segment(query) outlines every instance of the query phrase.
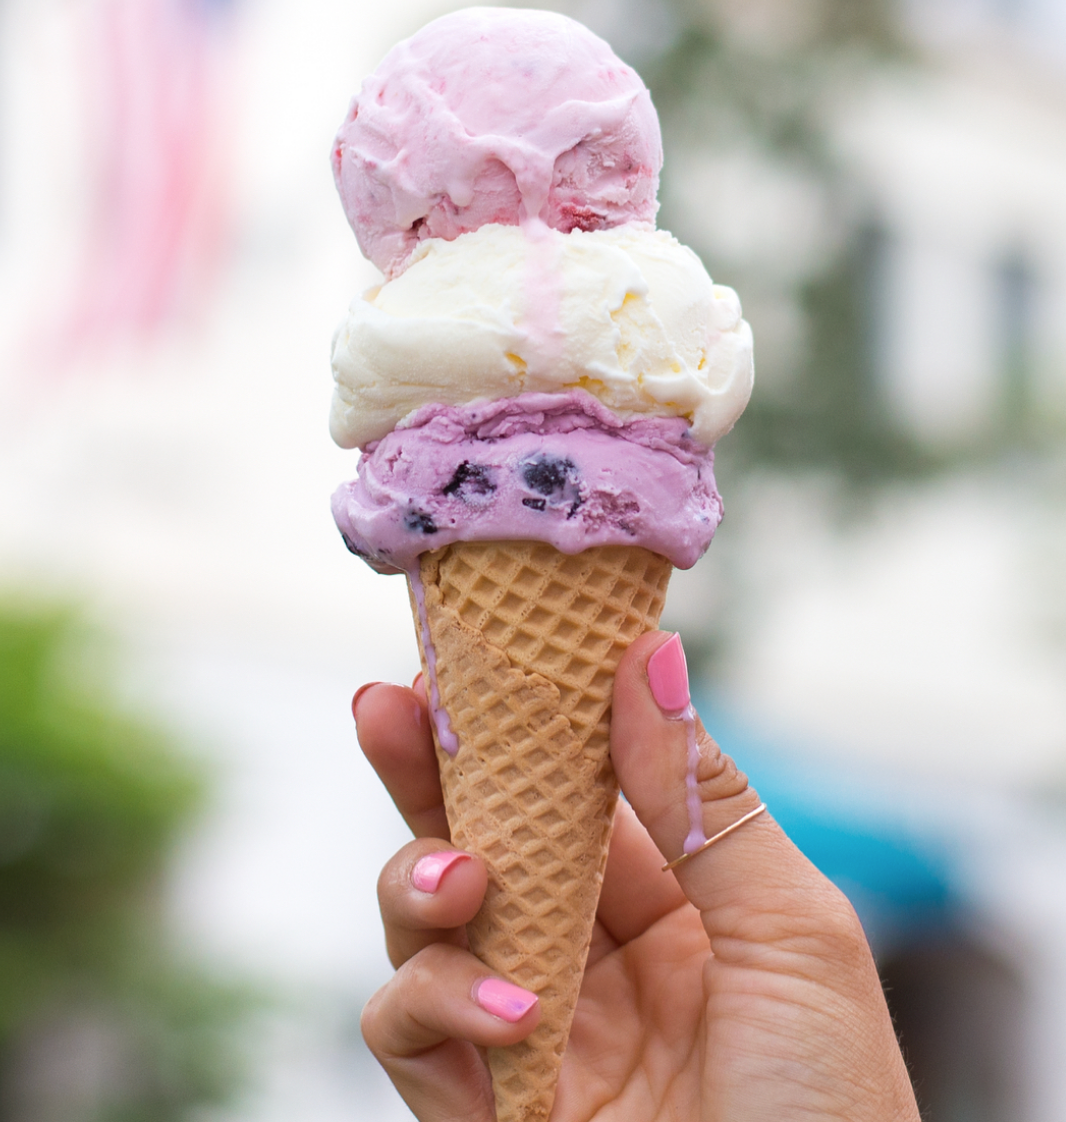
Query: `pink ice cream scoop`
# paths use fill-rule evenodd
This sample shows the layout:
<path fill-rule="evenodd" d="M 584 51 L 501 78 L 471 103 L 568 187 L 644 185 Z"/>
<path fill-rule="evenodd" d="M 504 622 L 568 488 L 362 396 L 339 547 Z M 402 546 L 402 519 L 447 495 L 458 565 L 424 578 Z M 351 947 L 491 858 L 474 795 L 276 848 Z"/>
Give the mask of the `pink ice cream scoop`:
<path fill-rule="evenodd" d="M 659 121 L 644 83 L 603 41 L 572 19 L 547 11 L 472 8 L 439 18 L 391 50 L 354 100 L 334 143 L 332 166 L 343 206 L 363 253 L 389 277 L 399 274 L 420 240 L 433 237 L 450 240 L 488 224 L 544 224 L 562 232 L 603 229 L 629 222 L 654 222 L 662 148 Z"/>

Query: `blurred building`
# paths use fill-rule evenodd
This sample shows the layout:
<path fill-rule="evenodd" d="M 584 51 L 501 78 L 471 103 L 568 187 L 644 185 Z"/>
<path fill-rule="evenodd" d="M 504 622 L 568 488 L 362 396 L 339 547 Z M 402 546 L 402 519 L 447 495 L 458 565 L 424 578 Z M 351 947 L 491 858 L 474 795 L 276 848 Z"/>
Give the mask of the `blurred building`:
<path fill-rule="evenodd" d="M 911 6 L 911 51 L 876 68 L 829 109 L 830 129 L 860 229 L 855 242 L 873 401 L 915 445 L 940 465 L 921 478 L 886 483 L 856 500 L 828 473 L 770 474 L 744 485 L 722 531 L 737 534 L 702 573 L 682 574 L 692 598 L 713 602 L 714 584 L 731 582 L 750 602 L 715 680 L 722 734 L 802 848 L 850 892 L 872 936 L 927 1118 L 1048 1122 L 1065 1116 L 1066 813 L 1066 575 L 1066 19 L 1060 4 L 945 2 Z M 798 265 L 817 271 L 819 237 L 831 242 L 835 223 L 810 190 L 788 189 L 767 168 L 764 179 L 748 176 L 748 209 L 767 199 L 768 223 L 806 219 L 791 241 Z M 680 185 L 699 199 L 730 182 L 725 160 L 706 173 L 703 189 Z M 707 236 L 728 262 L 728 229 Z"/>
<path fill-rule="evenodd" d="M 872 205 L 880 239 L 876 283 L 880 314 L 875 329 L 886 402 L 921 439 L 934 443 L 998 442 L 1006 431 L 1026 427 L 1061 438 L 1066 421 L 1066 212 L 1066 27 L 1058 4 L 953 2 L 917 6 L 912 17 L 932 66 L 879 77 L 862 103 L 841 108 L 840 135 L 847 157 Z"/>

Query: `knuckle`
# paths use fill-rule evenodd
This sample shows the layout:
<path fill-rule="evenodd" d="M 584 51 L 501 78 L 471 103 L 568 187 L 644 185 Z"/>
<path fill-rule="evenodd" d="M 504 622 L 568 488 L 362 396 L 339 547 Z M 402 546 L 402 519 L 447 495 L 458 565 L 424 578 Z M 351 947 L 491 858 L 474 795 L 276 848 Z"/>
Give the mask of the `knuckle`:
<path fill-rule="evenodd" d="M 383 1028 L 384 1012 L 383 1007 L 387 985 L 382 987 L 371 996 L 364 1005 L 360 1018 L 360 1030 L 367 1047 L 379 1061 L 384 1050 L 384 1033 Z"/>
<path fill-rule="evenodd" d="M 397 981 L 406 993 L 428 991 L 439 985 L 443 965 L 440 944 L 430 944 L 420 950 L 406 961 L 397 972 Z"/>
<path fill-rule="evenodd" d="M 391 875 L 392 861 L 390 860 L 382 869 L 378 876 L 376 888 L 379 907 L 384 908 L 386 898 L 388 895 L 392 878 Z"/>
<path fill-rule="evenodd" d="M 705 734 L 701 737 L 699 760 L 697 767 L 696 776 L 701 799 L 705 802 L 715 802 L 741 794 L 748 789 L 748 780 L 746 775 L 738 769 L 733 759 L 722 751 L 714 740 Z"/>
<path fill-rule="evenodd" d="M 406 896 L 410 883 L 410 871 L 417 860 L 419 841 L 408 844 L 391 857 L 382 868 L 377 881 L 377 896 L 382 916 L 387 920 L 403 914 L 402 904 Z"/>
<path fill-rule="evenodd" d="M 825 938 L 843 953 L 866 953 L 868 945 L 865 933 L 854 907 L 842 891 L 833 886 L 830 905 L 826 909 L 822 916 Z"/>
<path fill-rule="evenodd" d="M 842 891 L 827 881 L 817 908 L 811 909 L 809 939 L 813 957 L 831 966 L 833 970 L 848 973 L 866 968 L 872 960 L 867 937 L 855 909 Z"/>

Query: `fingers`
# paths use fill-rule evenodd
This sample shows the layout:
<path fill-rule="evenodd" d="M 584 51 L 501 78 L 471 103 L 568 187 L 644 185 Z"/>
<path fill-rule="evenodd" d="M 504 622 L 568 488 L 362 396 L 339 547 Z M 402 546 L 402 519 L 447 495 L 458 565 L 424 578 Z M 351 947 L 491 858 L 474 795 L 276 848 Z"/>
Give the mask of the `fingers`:
<path fill-rule="evenodd" d="M 421 838 L 449 838 L 422 683 L 416 680 L 414 689 L 372 682 L 358 691 L 352 703 L 361 746 L 414 834 Z M 662 857 L 629 806 L 619 804 L 598 915 L 614 945 L 629 941 L 686 900 L 675 878 L 661 876 Z M 388 945 L 395 965 L 417 951 L 402 941 Z"/>
<path fill-rule="evenodd" d="M 434 944 L 407 961 L 365 1007 L 362 1019 L 363 1037 L 417 1118 L 424 1122 L 450 1122 L 461 1117 L 466 1122 L 494 1122 L 495 1114 L 490 1079 L 475 1047 L 507 1046 L 525 1038 L 537 1025 L 540 1013 L 536 995 L 490 976 L 481 962 L 458 947 Z"/>
<path fill-rule="evenodd" d="M 639 936 L 660 919 L 686 902 L 686 898 L 675 877 L 662 875 L 663 857 L 629 804 L 621 800 L 618 804 L 598 910 L 598 919 L 617 945 L 626 943 Z"/>
<path fill-rule="evenodd" d="M 449 833 L 441 792 L 438 767 L 426 708 L 424 692 L 390 684 L 374 683 L 357 692 L 353 705 L 359 741 L 365 755 L 381 779 L 401 814 L 416 837 L 448 838 Z"/>
<path fill-rule="evenodd" d="M 378 882 L 379 903 L 383 920 L 388 954 L 393 966 L 398 968 L 425 948 L 437 942 L 465 948 L 464 925 L 473 918 L 483 901 L 487 885 L 487 875 L 483 862 L 473 855 L 456 850 L 446 843 L 435 839 L 420 839 L 408 844 L 385 865 Z"/>
<path fill-rule="evenodd" d="M 490 975 L 484 964 L 466 951 L 463 927 L 479 909 L 488 883 L 485 868 L 479 859 L 436 839 L 424 838 L 411 842 L 387 864 L 379 880 L 379 897 L 390 958 L 398 968 L 395 977 L 372 998 L 363 1012 L 362 1027 L 366 1042 L 420 1122 L 495 1122 L 491 1082 L 477 1047 L 503 1046 L 523 1039 L 539 1023 L 539 1007 L 536 995 Z"/>
<path fill-rule="evenodd" d="M 759 806 L 758 796 L 735 765 L 695 721 L 697 759 L 694 806 L 687 806 L 686 776 L 690 747 L 686 724 L 677 711 L 688 702 L 688 684 L 679 639 L 653 632 L 636 640 L 618 667 L 613 694 L 612 756 L 622 789 L 666 860 L 679 857 L 693 828 L 709 839 Z M 763 941 L 790 937 L 799 924 L 819 922 L 827 908 L 847 907 L 839 893 L 792 844 L 766 812 L 679 867 L 674 875 L 687 897 L 700 911 L 709 935 Z"/>

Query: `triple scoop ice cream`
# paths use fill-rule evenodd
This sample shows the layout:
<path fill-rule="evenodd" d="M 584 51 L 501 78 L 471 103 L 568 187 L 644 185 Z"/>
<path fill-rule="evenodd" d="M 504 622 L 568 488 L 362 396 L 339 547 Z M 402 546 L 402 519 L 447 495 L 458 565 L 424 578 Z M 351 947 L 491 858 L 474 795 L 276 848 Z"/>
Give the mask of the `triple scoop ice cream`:
<path fill-rule="evenodd" d="M 722 514 L 713 474 L 713 444 L 730 429 L 750 397 L 753 375 L 751 334 L 733 290 L 713 283 L 696 255 L 653 224 L 662 154 L 657 116 L 641 79 L 601 40 L 572 20 L 546 11 L 473 8 L 436 20 L 390 52 L 354 99 L 333 147 L 333 172 L 346 213 L 362 249 L 388 278 L 354 301 L 334 340 L 331 433 L 341 447 L 362 449 L 358 479 L 334 495 L 333 513 L 349 547 L 381 571 L 409 570 L 419 555 L 454 541 L 533 538 L 574 554 L 592 544 L 641 545 L 689 568 L 707 548 Z M 556 496 L 522 488 L 544 413 L 543 394 L 566 399 L 565 418 L 550 409 L 543 454 L 566 466 L 566 514 Z M 481 419 L 480 409 L 488 402 L 506 402 L 507 437 Z M 654 441 L 639 421 L 662 421 Z M 474 488 L 471 478 L 495 482 Z"/>

